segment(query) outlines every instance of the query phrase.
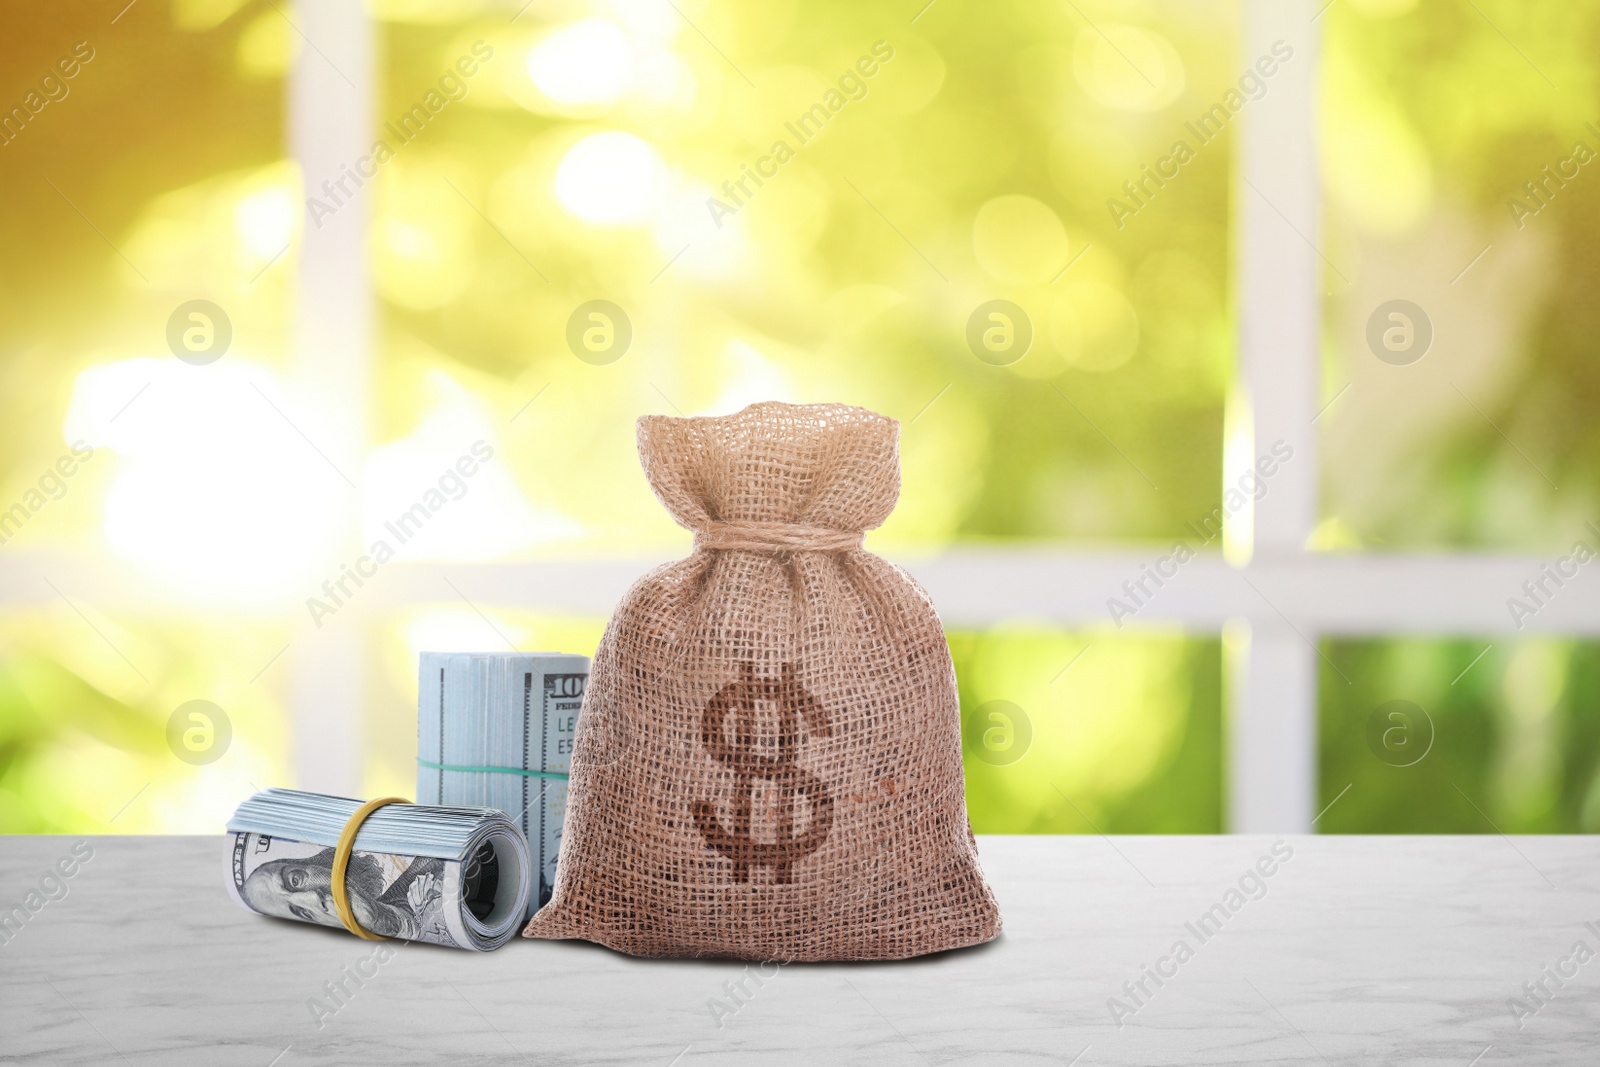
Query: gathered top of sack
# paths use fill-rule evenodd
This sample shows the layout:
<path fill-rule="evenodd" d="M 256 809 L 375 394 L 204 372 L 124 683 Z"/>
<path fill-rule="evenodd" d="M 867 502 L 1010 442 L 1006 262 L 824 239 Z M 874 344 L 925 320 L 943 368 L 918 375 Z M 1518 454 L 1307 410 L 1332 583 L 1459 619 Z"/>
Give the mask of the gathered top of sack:
<path fill-rule="evenodd" d="M 679 418 L 652 415 L 638 420 L 638 444 L 645 473 L 657 497 L 680 525 L 696 533 L 696 548 L 786 552 L 805 551 L 842 551 L 860 548 L 862 533 L 884 523 L 899 495 L 898 421 L 865 409 L 841 404 L 793 405 L 763 401 L 730 416 Z"/>

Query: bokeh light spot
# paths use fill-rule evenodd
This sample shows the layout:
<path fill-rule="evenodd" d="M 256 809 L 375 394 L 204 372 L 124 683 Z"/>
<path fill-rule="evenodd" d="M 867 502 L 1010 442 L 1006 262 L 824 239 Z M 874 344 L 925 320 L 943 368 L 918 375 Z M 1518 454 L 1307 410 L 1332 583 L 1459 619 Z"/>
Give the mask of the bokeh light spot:
<path fill-rule="evenodd" d="M 663 198 L 667 184 L 666 168 L 653 148 L 639 137 L 625 132 L 609 131 L 590 135 L 577 143 L 566 153 L 557 169 L 554 186 L 557 198 L 569 212 L 587 221 L 610 224 L 639 223 L 649 218 Z"/>
<path fill-rule="evenodd" d="M 568 105 L 599 105 L 614 102 L 629 90 L 634 76 L 634 56 L 627 38 L 619 27 L 604 19 L 589 19 L 558 30 L 534 46 L 527 55 L 526 64 L 528 75 L 541 92 L 557 103 Z"/>
<path fill-rule="evenodd" d="M 1029 196 L 1007 195 L 989 200 L 979 208 L 973 223 L 973 247 L 980 266 L 993 277 L 1008 284 L 1031 285 L 1048 283 L 1067 261 L 1068 240 L 1065 228 L 1054 212 L 1045 204 Z"/>
<path fill-rule="evenodd" d="M 1130 25 L 1108 24 L 1078 32 L 1073 47 L 1073 70 L 1078 83 L 1098 103 L 1121 110 L 1143 112 L 1160 110 L 1176 100 L 1187 84 L 1184 63 L 1173 45 L 1161 34 Z"/>

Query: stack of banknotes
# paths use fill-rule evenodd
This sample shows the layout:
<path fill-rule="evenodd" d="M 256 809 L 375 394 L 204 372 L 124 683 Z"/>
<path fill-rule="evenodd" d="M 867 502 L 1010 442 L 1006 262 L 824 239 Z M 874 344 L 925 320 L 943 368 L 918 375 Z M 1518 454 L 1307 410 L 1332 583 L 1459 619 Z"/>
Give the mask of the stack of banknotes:
<path fill-rule="evenodd" d="M 559 653 L 424 653 L 420 656 L 417 801 L 426 804 L 483 806 L 500 810 L 523 832 L 532 860 L 535 883 L 527 905 L 530 916 L 551 899 L 567 801 L 567 782 L 575 728 L 589 673 L 589 657 Z"/>
<path fill-rule="evenodd" d="M 378 935 L 480 951 L 498 949 L 522 927 L 533 882 L 530 858 L 523 832 L 500 811 L 489 808 L 389 804 L 371 813 L 359 827 L 346 873 L 346 890 L 353 917 L 364 930 Z M 335 851 L 345 826 L 363 801 L 273 787 L 245 799 L 228 823 L 229 889 L 241 906 L 264 915 L 343 928 L 331 891 Z"/>

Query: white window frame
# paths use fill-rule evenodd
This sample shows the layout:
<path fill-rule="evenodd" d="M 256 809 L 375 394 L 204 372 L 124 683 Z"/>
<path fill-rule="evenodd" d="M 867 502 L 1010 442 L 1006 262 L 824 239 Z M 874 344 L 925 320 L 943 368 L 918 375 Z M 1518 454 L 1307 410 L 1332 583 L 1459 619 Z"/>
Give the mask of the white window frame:
<path fill-rule="evenodd" d="M 1336 555 L 1307 551 L 1319 511 L 1317 422 L 1322 412 L 1320 332 L 1322 293 L 1320 198 L 1315 131 L 1320 19 L 1327 0 L 1245 0 L 1242 11 L 1241 70 L 1281 39 L 1294 45 L 1298 62 L 1282 65 L 1266 95 L 1241 113 L 1233 192 L 1240 358 L 1238 385 L 1255 444 L 1239 453 L 1251 458 L 1281 439 L 1296 450 L 1250 513 L 1252 553 L 1240 566 L 1207 555 L 1188 564 L 1129 624 L 1226 633 L 1227 827 L 1232 832 L 1310 832 L 1316 816 L 1319 641 L 1326 636 L 1441 635 L 1499 640 L 1518 632 L 1504 603 L 1544 562 L 1534 557 L 1450 552 Z M 1107 623 L 1107 603 L 1150 559 L 1149 550 L 1099 551 L 1030 547 L 952 549 L 934 559 L 902 561 L 929 591 L 950 628 L 977 628 L 1021 617 L 1086 628 Z M 635 577 L 659 559 L 459 565 L 411 564 L 366 609 L 376 612 L 439 599 L 446 575 L 468 600 L 604 617 Z M 364 396 L 371 336 L 363 221 L 352 211 L 347 226 L 309 235 L 302 251 L 300 294 L 305 343 L 330 334 L 345 342 L 309 349 L 332 397 Z M 294 654 L 293 720 L 299 737 L 317 737 L 316 747 L 297 747 L 296 772 L 309 788 L 358 787 L 362 771 L 358 721 L 329 734 L 326 710 L 333 694 L 360 708 L 360 624 L 339 641 L 303 642 Z M 325 60 L 307 48 L 295 66 L 291 99 L 295 154 L 307 174 L 331 173 L 340 159 L 356 158 L 371 141 L 364 111 L 329 107 L 328 100 L 349 99 L 348 86 L 334 85 Z M 372 47 L 359 0 L 319 0 L 299 7 L 309 38 L 337 44 L 340 64 L 370 75 Z M 1600 597 L 1555 599 L 1526 623 L 1523 633 L 1600 634 Z"/>
<path fill-rule="evenodd" d="M 1280 439 L 1296 450 L 1248 517 L 1251 558 L 1236 565 L 1213 555 L 1194 559 L 1129 622 L 1130 627 L 1166 626 L 1226 635 L 1227 827 L 1231 832 L 1309 832 L 1315 823 L 1319 640 L 1325 636 L 1443 635 L 1498 641 L 1518 632 L 1504 604 L 1545 562 L 1532 556 L 1450 553 L 1333 555 L 1306 550 L 1319 514 L 1317 421 L 1322 408 L 1319 333 L 1321 311 L 1320 198 L 1315 138 L 1318 18 L 1326 0 L 1244 0 L 1240 69 L 1282 39 L 1294 44 L 1297 62 L 1281 66 L 1268 93 L 1241 113 L 1233 192 L 1240 358 L 1238 387 L 1255 443 L 1236 452 L 1253 457 Z M 293 640 L 287 653 L 295 777 L 300 787 L 355 794 L 363 788 L 364 667 L 377 618 L 401 608 L 462 595 L 475 604 L 509 603 L 555 613 L 605 617 L 634 578 L 658 559 L 481 564 L 401 564 L 314 640 Z M 1104 626 L 1108 601 L 1153 558 L 1149 546 L 1107 552 L 1032 546 L 1016 548 L 953 548 L 935 558 L 902 561 L 931 593 L 948 628 L 979 628 L 1024 617 L 1074 627 Z M 320 228 L 307 228 L 299 259 L 296 383 L 299 393 L 340 413 L 318 423 L 343 427 L 344 438 L 324 445 L 337 456 L 359 457 L 367 442 L 374 302 L 367 265 L 367 221 L 358 210 L 340 212 Z M 374 28 L 360 0 L 309 0 L 297 6 L 296 22 L 317 48 L 303 48 L 289 78 L 290 150 L 309 181 L 363 155 L 372 141 Z M 80 567 L 69 584 L 102 607 L 148 608 L 160 595 L 107 567 Z M 1522 634 L 1600 635 L 1600 598 L 1558 597 L 1526 622 Z M 1 573 L 9 601 L 34 599 L 20 573 Z M 349 545 L 357 543 L 354 508 L 341 519 Z"/>

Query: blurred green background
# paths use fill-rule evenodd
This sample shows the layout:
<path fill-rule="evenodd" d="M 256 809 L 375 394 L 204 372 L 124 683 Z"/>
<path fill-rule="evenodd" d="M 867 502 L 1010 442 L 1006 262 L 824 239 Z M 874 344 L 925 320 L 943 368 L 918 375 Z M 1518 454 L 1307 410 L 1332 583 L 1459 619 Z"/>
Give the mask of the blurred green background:
<path fill-rule="evenodd" d="M 1109 204 L 1241 78 L 1240 8 L 1225 0 L 944 3 L 921 14 L 884 3 L 576 2 L 518 7 L 467 0 L 376 0 L 375 129 L 408 113 L 477 42 L 492 49 L 464 89 L 361 190 L 377 319 L 360 509 L 368 528 L 415 499 L 414 481 L 480 435 L 496 445 L 497 473 L 406 559 L 452 563 L 661 555 L 687 546 L 640 476 L 632 435 L 638 414 L 725 412 L 759 399 L 857 402 L 903 420 L 901 505 L 870 547 L 912 557 L 956 546 L 1163 547 L 1218 503 L 1236 372 L 1232 127 L 1202 146 L 1138 213 L 1119 218 Z M 22 500 L 74 440 L 93 444 L 94 457 L 0 546 L 0 832 L 210 832 L 250 788 L 293 783 L 291 689 L 277 655 L 309 630 L 302 600 L 332 570 L 319 528 L 343 488 L 285 464 L 294 441 L 255 398 L 286 395 L 307 197 L 324 196 L 289 157 L 286 80 L 308 47 L 291 6 L 263 0 L 143 0 L 111 24 L 102 6 L 72 0 L 47 7 L 10 2 L 0 52 L 0 105 L 23 102 L 81 41 L 94 55 L 0 150 L 0 279 L 8 313 L 0 318 L 0 507 Z M 1320 77 L 1326 259 L 1325 396 L 1354 384 L 1320 422 L 1323 505 L 1314 550 L 1561 551 L 1598 508 L 1600 372 L 1594 357 L 1600 206 L 1588 168 L 1519 228 L 1506 203 L 1600 118 L 1597 0 L 1527 9 L 1508 0 L 1339 0 L 1321 18 Z M 1321 691 L 1319 807 L 1333 802 L 1323 832 L 1600 830 L 1595 644 L 1553 639 L 1502 642 L 1458 677 L 1486 642 L 1373 636 L 1321 645 L 1355 684 Z M 978 832 L 1220 832 L 1226 821 L 1224 643 L 1219 633 L 1058 627 L 1023 618 L 983 632 L 950 632 L 964 710 L 1004 698 L 1028 709 L 1029 750 L 1010 764 L 968 755 L 969 810 Z M 359 721 L 368 793 L 410 791 L 417 650 L 484 643 L 475 611 L 445 596 L 372 622 Z M 1462 357 L 1398 390 L 1375 387 L 1363 333 L 1371 306 L 1394 295 L 1423 301 Z M 717 226 L 706 205 L 881 40 L 893 53 L 815 140 Z M 235 343 L 203 381 L 172 359 L 164 334 L 175 305 L 200 295 L 226 306 Z M 628 358 L 600 368 L 574 359 L 563 338 L 573 307 L 599 295 L 624 307 L 636 330 Z M 969 309 L 994 298 L 1024 307 L 1036 334 L 1027 358 L 1002 368 L 975 360 L 964 339 Z M 1432 716 L 1437 748 L 1411 768 L 1385 764 L 1366 742 L 1370 711 L 1389 699 L 1413 700 Z M 200 696 L 226 708 L 234 733 L 226 758 L 198 767 L 172 758 L 165 731 L 174 707 Z M 481 604 L 514 643 L 592 652 L 605 621 Z M 108 567 L 153 591 L 140 603 L 49 596 L 51 573 Z M 1495 247 L 1458 284 L 1447 281 L 1487 243 Z"/>

